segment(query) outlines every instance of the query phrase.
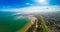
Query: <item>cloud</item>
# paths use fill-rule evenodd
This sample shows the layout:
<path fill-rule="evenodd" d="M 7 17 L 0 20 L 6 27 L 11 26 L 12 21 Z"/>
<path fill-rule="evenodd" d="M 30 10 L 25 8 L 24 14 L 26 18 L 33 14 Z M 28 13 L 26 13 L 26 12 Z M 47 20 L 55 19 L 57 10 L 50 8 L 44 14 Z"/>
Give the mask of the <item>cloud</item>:
<path fill-rule="evenodd" d="M 15 8 L 7 9 L 3 9 L 3 11 L 7 11 L 18 12 L 29 13 L 40 12 L 53 12 L 60 11 L 60 7 L 58 6 L 32 6 L 28 7 L 20 8 Z"/>

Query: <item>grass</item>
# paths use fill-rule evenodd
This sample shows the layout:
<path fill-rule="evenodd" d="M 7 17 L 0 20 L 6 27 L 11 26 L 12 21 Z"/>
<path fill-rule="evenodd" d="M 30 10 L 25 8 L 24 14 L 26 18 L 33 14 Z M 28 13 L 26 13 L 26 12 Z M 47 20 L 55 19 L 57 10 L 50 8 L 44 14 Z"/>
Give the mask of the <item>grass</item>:
<path fill-rule="evenodd" d="M 48 32 L 45 26 L 45 24 L 42 16 L 41 15 L 38 19 L 38 23 L 40 26 L 40 32 Z"/>
<path fill-rule="evenodd" d="M 56 32 L 56 30 L 55 30 L 51 27 L 48 28 L 52 31 L 50 32 Z"/>
<path fill-rule="evenodd" d="M 44 24 L 42 23 L 40 26 L 41 29 L 42 27 L 42 32 L 48 32 L 47 29 L 46 29 Z"/>
<path fill-rule="evenodd" d="M 49 27 L 47 26 L 47 30 L 45 26 L 46 26 L 46 23 L 45 25 L 42 15 L 41 18 L 41 25 L 40 25 L 42 29 L 43 27 L 43 32 L 48 32 L 48 28 L 50 31 L 51 32 L 57 32 L 51 27 Z"/>

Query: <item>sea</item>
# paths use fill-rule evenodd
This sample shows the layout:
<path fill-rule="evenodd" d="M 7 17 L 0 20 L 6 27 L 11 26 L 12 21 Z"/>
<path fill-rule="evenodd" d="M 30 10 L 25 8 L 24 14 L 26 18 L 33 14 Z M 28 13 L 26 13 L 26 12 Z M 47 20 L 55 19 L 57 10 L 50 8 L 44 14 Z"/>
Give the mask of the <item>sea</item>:
<path fill-rule="evenodd" d="M 16 32 L 17 30 L 22 29 L 25 25 L 26 24 L 30 21 L 28 17 L 24 14 L 20 14 L 15 12 L 10 12 L 0 11 L 0 32 Z"/>

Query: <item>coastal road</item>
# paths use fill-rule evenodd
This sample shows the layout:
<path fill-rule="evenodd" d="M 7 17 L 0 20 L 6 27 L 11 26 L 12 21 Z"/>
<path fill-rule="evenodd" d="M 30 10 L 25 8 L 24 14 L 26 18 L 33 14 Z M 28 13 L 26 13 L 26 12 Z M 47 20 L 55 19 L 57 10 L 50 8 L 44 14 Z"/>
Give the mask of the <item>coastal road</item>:
<path fill-rule="evenodd" d="M 30 19 L 29 23 L 28 23 L 21 29 L 15 32 L 25 32 L 35 23 L 36 17 L 35 17 L 32 15 L 28 15 L 29 20 Z"/>

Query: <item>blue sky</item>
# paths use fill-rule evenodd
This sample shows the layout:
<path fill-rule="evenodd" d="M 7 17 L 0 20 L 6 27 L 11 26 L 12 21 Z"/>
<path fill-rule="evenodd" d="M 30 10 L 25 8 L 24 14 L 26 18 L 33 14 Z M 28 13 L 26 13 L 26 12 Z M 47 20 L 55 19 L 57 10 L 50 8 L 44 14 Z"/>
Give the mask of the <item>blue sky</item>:
<path fill-rule="evenodd" d="M 36 1 L 34 0 L 0 0 L 0 8 L 6 7 L 6 8 L 10 6 L 15 8 L 16 7 L 23 7 L 27 6 L 25 3 L 38 4 L 34 2 Z M 50 0 L 49 3 L 51 5 L 60 5 L 60 0 Z"/>
<path fill-rule="evenodd" d="M 60 5 L 60 0 L 51 0 L 50 3 L 52 5 Z"/>
<path fill-rule="evenodd" d="M 29 5 L 24 4 L 27 3 L 31 3 L 32 5 L 33 1 L 31 0 L 0 0 L 0 8 L 6 7 L 7 8 L 8 7 L 15 8 L 28 6 Z"/>
<path fill-rule="evenodd" d="M 31 7 L 31 6 L 36 6 L 37 5 L 41 7 L 41 6 L 55 6 L 56 7 L 56 6 L 59 6 L 60 7 L 60 0 L 43 0 L 43 1 L 42 0 L 0 0 L 0 11 L 6 9 L 7 11 L 8 9 L 10 10 L 10 9 L 18 9 L 19 10 L 18 8 Z M 44 2 L 44 1 L 46 1 Z M 51 8 L 51 7 L 50 8 Z"/>

